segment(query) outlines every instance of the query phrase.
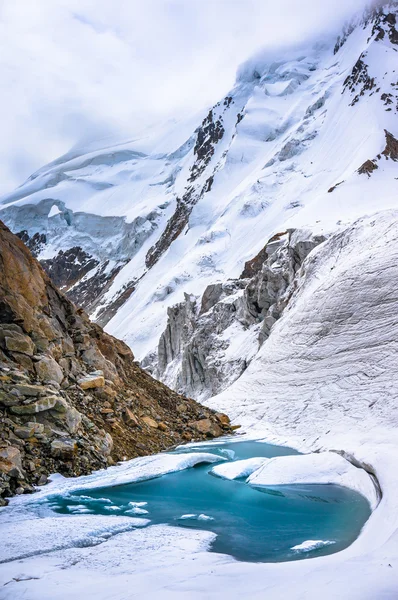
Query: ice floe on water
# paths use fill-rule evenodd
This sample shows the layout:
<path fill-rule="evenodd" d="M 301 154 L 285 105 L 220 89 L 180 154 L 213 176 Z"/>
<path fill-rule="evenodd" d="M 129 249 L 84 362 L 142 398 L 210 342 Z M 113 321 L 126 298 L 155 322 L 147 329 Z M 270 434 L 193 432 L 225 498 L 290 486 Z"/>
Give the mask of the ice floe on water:
<path fill-rule="evenodd" d="M 148 514 L 149 511 L 138 507 L 136 506 L 124 511 L 125 514 L 144 515 Z"/>
<path fill-rule="evenodd" d="M 107 503 L 111 504 L 113 502 L 108 498 L 95 498 L 91 496 L 87 495 L 76 495 L 75 494 L 74 499 L 84 501 L 93 501 L 103 503 Z"/>
<path fill-rule="evenodd" d="M 67 508 L 70 513 L 77 514 L 91 513 L 92 511 L 85 505 L 68 505 Z"/>
<path fill-rule="evenodd" d="M 125 514 L 146 515 L 149 511 L 143 508 L 143 507 L 148 505 L 148 502 L 144 501 L 138 502 L 131 501 L 127 503 L 131 508 L 125 511 L 124 510 Z"/>
<path fill-rule="evenodd" d="M 212 521 L 215 519 L 214 518 L 205 514 L 184 514 L 177 519 L 181 521 L 185 520 L 206 521 Z"/>
<path fill-rule="evenodd" d="M 309 552 L 325 546 L 327 546 L 335 543 L 335 541 L 329 540 L 309 540 L 302 542 L 302 543 L 292 547 L 291 550 L 299 552 Z"/>

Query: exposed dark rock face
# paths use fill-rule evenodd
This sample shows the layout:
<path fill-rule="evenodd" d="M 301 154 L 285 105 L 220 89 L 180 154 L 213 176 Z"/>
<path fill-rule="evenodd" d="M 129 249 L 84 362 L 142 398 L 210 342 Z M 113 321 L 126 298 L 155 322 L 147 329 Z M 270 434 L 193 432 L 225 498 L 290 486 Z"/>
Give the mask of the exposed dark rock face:
<path fill-rule="evenodd" d="M 360 57 L 354 66 L 350 75 L 345 79 L 343 91 L 347 89 L 353 94 L 356 93 L 350 104 L 352 107 L 359 101 L 360 97 L 364 96 L 365 92 L 369 92 L 376 87 L 375 79 L 368 74 L 368 66 L 365 61 L 366 53 L 362 53 Z"/>
<path fill-rule="evenodd" d="M 358 170 L 358 174 L 366 174 L 369 178 L 374 171 L 379 168 L 378 162 L 381 160 L 383 155 L 387 160 L 390 159 L 394 161 L 398 161 L 398 141 L 391 133 L 384 129 L 385 134 L 386 144 L 384 150 L 374 159 L 365 161 Z"/>
<path fill-rule="evenodd" d="M 104 263 L 100 264 L 94 273 L 89 278 L 80 278 L 78 282 L 70 289 L 66 291 L 68 296 L 77 306 L 82 307 L 88 312 L 91 313 L 101 304 L 103 297 L 110 287 L 114 279 L 126 262 L 116 264 L 113 268 L 109 268 L 109 261 L 105 261 Z M 103 326 L 107 323 L 109 319 L 103 318 Z"/>
<path fill-rule="evenodd" d="M 176 210 L 168 222 L 165 229 L 157 243 L 148 251 L 145 261 L 147 268 L 151 268 L 159 259 L 162 255 L 169 247 L 174 240 L 179 236 L 188 223 L 189 216 L 193 207 L 196 202 L 191 203 L 192 196 L 192 192 L 190 191 L 185 194 L 183 199 L 177 198 Z"/>
<path fill-rule="evenodd" d="M 202 439 L 230 430 L 215 413 L 176 393 L 154 380 L 135 363 L 131 350 L 122 342 L 108 335 L 57 289 L 23 243 L 0 222 L 0 505 L 5 502 L 4 498 L 13 494 L 33 491 L 33 485 L 46 483 L 48 474 L 56 471 L 68 475 L 81 475 L 123 459 L 158 451 L 185 440 Z M 206 418 L 211 424 L 204 432 L 194 424 Z"/>
<path fill-rule="evenodd" d="M 375 16 L 374 25 L 372 31 L 372 35 L 376 35 L 376 41 L 382 41 L 387 36 L 389 40 L 393 45 L 398 44 L 398 32 L 396 28 L 396 15 L 393 13 L 384 14 L 383 10 L 378 10 Z"/>
<path fill-rule="evenodd" d="M 198 129 L 194 149 L 195 159 L 190 169 L 190 175 L 187 181 L 191 184 L 187 187 L 182 198 L 176 197 L 176 209 L 159 239 L 149 250 L 145 260 L 147 268 L 151 268 L 183 231 L 188 224 L 189 218 L 193 208 L 203 195 L 211 190 L 215 174 L 211 173 L 204 183 L 195 188 L 194 184 L 207 168 L 214 154 L 216 146 L 225 134 L 222 115 L 216 116 L 216 111 L 220 106 L 219 102 L 209 113 Z M 224 99 L 224 112 L 233 101 L 230 96 Z"/>
<path fill-rule="evenodd" d="M 35 204 L 28 204 L 19 206 L 11 205 L 0 211 L 2 217 L 10 227 L 39 259 L 42 252 L 46 249 L 51 257 L 41 260 L 42 265 L 53 281 L 72 301 L 92 314 L 100 306 L 104 296 L 118 273 L 136 253 L 149 236 L 155 231 L 160 212 L 152 211 L 129 222 L 123 217 L 112 217 L 72 211 L 61 201 L 50 198 L 46 198 Z M 111 305 L 109 311 L 101 310 L 101 323 L 105 324 L 107 316 L 113 314 Z M 127 286 L 131 293 L 134 289 L 135 282 L 131 281 Z M 127 294 L 119 294 L 115 302 L 122 298 L 127 299 Z M 59 211 L 51 216 L 54 206 Z"/>
<path fill-rule="evenodd" d="M 376 42 L 387 43 L 398 45 L 398 32 L 396 28 L 396 15 L 392 12 L 385 12 L 386 7 L 380 6 L 378 8 L 368 9 L 364 13 L 362 25 L 366 27 L 370 22 L 374 23 L 369 40 L 373 37 Z M 372 94 L 380 91 L 381 81 L 376 81 L 375 77 L 370 77 L 368 70 L 368 65 L 366 62 L 367 52 L 363 52 L 354 66 L 350 75 L 345 79 L 343 92 L 348 89 L 352 94 L 355 94 L 351 104 L 353 106 L 367 93 Z M 393 110 L 391 105 L 395 103 L 398 111 L 398 98 L 395 98 L 391 93 L 383 92 L 381 95 L 381 99 L 387 107 L 387 111 Z M 349 26 L 341 38 L 339 38 L 335 47 L 335 54 L 345 42 L 348 36 L 353 30 L 355 26 Z M 388 3 L 378 3 L 381 4 L 388 5 Z"/>
<path fill-rule="evenodd" d="M 354 23 L 350 23 L 349 25 L 345 26 L 342 33 L 337 39 L 334 49 L 334 54 L 336 54 L 345 43 L 350 34 L 354 31 L 355 27 Z"/>
<path fill-rule="evenodd" d="M 398 161 L 398 141 L 391 133 L 386 130 L 385 131 L 386 140 L 386 144 L 385 148 L 382 153 L 386 158 L 389 158 L 395 161 Z"/>
<path fill-rule="evenodd" d="M 190 182 L 194 182 L 203 172 L 213 156 L 215 146 L 222 138 L 225 132 L 222 122 L 222 117 L 215 118 L 213 110 L 210 110 L 198 131 L 196 143 L 194 147 L 194 153 L 197 159 L 191 169 L 191 175 L 189 179 Z M 229 102 L 224 106 L 228 107 L 232 99 L 228 98 Z"/>
<path fill-rule="evenodd" d="M 340 181 L 342 182 L 339 182 L 334 185 L 330 188 L 328 189 L 328 193 L 332 193 L 337 187 L 344 183 L 344 181 Z"/>
<path fill-rule="evenodd" d="M 287 234 L 287 231 L 275 234 L 262 249 L 254 258 L 246 262 L 244 269 L 240 277 L 241 279 L 250 278 L 254 277 L 261 269 L 264 263 L 274 248 L 275 244 L 279 245 L 281 238 Z"/>
<path fill-rule="evenodd" d="M 272 238 L 267 246 L 267 257 L 260 270 L 249 282 L 244 292 L 245 300 L 248 312 L 253 318 L 262 323 L 258 338 L 260 345 L 269 337 L 271 328 L 280 317 L 288 304 L 298 282 L 301 266 L 308 255 L 312 250 L 326 239 L 323 235 L 314 235 L 304 230 L 288 230 L 284 236 L 278 234 Z"/>
<path fill-rule="evenodd" d="M 36 232 L 31 238 L 26 230 L 21 231 L 16 233 L 16 234 L 27 246 L 30 250 L 34 256 L 39 256 L 38 255 L 45 245 L 47 241 L 46 235 L 44 233 L 40 233 Z"/>
<path fill-rule="evenodd" d="M 133 280 L 123 286 L 114 299 L 110 302 L 99 308 L 96 317 L 95 322 L 104 327 L 117 312 L 119 309 L 128 299 L 135 290 L 137 281 Z M 107 286 L 109 288 L 111 281 L 108 281 Z"/>
<path fill-rule="evenodd" d="M 370 178 L 371 173 L 378 168 L 376 161 L 372 160 L 366 160 L 361 166 L 358 170 L 359 175 L 360 174 L 365 174 L 369 176 Z"/>
<path fill-rule="evenodd" d="M 92 269 L 100 263 L 86 252 L 80 247 L 74 247 L 64 251 L 60 251 L 57 256 L 49 260 L 44 260 L 40 261 L 44 269 L 56 286 L 63 290 L 67 290 L 78 281 Z"/>

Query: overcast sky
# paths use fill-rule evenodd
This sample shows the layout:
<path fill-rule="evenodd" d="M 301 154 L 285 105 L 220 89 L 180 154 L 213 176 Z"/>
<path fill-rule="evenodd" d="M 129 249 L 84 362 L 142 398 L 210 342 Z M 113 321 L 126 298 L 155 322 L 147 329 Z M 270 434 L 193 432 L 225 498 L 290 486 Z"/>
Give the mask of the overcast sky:
<path fill-rule="evenodd" d="M 83 140 L 104 139 L 111 133 L 127 137 L 144 124 L 198 110 L 218 100 L 233 84 L 237 65 L 264 46 L 273 47 L 302 40 L 319 32 L 337 29 L 352 13 L 366 5 L 366 0 L 279 0 L 272 2 L 265 0 L 0 0 L 0 115 L 1 125 L 0 148 L 0 194 L 12 190 L 35 170 Z"/>

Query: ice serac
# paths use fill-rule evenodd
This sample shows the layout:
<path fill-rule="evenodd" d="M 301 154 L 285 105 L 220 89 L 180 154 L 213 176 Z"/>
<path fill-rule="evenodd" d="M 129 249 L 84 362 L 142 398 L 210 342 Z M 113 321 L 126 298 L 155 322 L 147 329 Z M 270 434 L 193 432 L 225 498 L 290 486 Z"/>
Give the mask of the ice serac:
<path fill-rule="evenodd" d="M 80 147 L 41 169 L 14 192 L 1 199 L 0 217 L 28 244 L 63 291 L 89 311 L 90 316 L 129 344 L 140 360 L 149 355 L 150 364 L 167 323 L 167 309 L 183 302 L 185 297 L 201 298 L 208 286 L 224 286 L 223 296 L 231 299 L 230 311 L 241 290 L 239 283 L 232 293 L 225 288 L 227 280 L 237 281 L 246 263 L 254 258 L 274 234 L 293 229 L 310 229 L 316 234 L 326 235 L 366 214 L 396 206 L 397 76 L 397 2 L 388 2 L 354 20 L 337 39 L 333 36 L 318 43 L 258 54 L 239 69 L 235 86 L 220 102 L 189 119 L 170 123 L 148 132 L 138 140 L 123 140 L 109 147 Z M 168 381 L 181 377 L 185 386 L 200 396 L 216 376 L 201 374 L 202 358 L 193 351 L 183 376 L 164 371 Z M 240 374 L 246 366 L 234 354 L 228 360 Z M 216 364 L 205 368 L 219 373 L 218 348 L 209 348 Z M 176 347 L 164 355 L 168 366 Z M 245 347 L 242 353 L 249 361 L 253 351 Z M 195 320 L 201 307 L 195 306 Z"/>
<path fill-rule="evenodd" d="M 152 378 L 138 366 L 130 349 L 122 342 L 105 333 L 99 325 L 91 323 L 88 316 L 57 289 L 21 240 L 0 222 L 0 506 L 5 503 L 3 497 L 33 491 L 32 484 L 45 484 L 48 474 L 57 471 L 67 475 L 81 475 L 123 459 L 155 452 L 186 440 L 213 437 L 229 430 L 229 425 L 212 411 L 180 396 Z"/>
<path fill-rule="evenodd" d="M 153 373 L 173 388 L 188 394 L 195 398 L 206 399 L 220 392 L 242 374 L 261 345 L 268 338 L 272 326 L 281 316 L 296 286 L 302 263 L 311 250 L 326 239 L 321 235 L 315 236 L 308 230 L 289 230 L 273 236 L 256 257 L 246 263 L 240 278 L 207 286 L 201 298 L 186 294 L 184 302 L 168 309 L 168 324 L 160 338 L 157 356 L 148 357 L 144 364 L 152 369 Z"/>

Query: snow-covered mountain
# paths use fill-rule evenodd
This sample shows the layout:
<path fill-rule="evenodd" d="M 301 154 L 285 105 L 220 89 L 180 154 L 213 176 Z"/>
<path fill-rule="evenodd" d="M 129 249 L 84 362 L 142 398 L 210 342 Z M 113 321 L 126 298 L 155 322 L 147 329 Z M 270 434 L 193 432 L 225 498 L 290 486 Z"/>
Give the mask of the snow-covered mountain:
<path fill-rule="evenodd" d="M 398 61 L 397 2 L 389 2 L 356 18 L 337 39 L 323 39 L 315 43 L 257 55 L 240 67 L 234 88 L 212 108 L 183 122 L 176 121 L 149 131 L 140 139 L 124 141 L 108 147 L 87 147 L 72 151 L 36 172 L 18 189 L 1 199 L 0 218 L 29 245 L 57 284 L 113 334 L 125 340 L 144 364 L 169 384 L 202 399 L 220 391 L 244 371 L 284 309 L 296 287 L 297 273 L 309 251 L 331 233 L 345 227 L 361 216 L 397 207 L 398 112 Z"/>

